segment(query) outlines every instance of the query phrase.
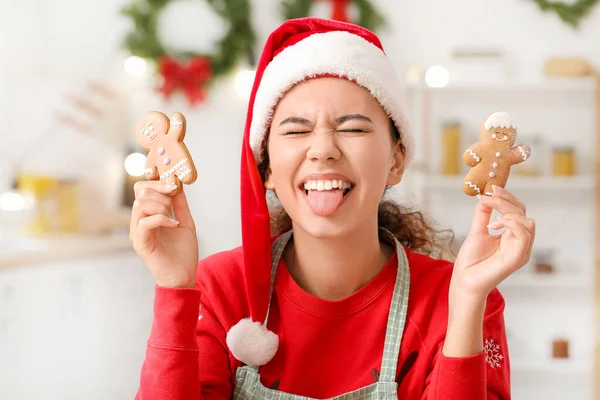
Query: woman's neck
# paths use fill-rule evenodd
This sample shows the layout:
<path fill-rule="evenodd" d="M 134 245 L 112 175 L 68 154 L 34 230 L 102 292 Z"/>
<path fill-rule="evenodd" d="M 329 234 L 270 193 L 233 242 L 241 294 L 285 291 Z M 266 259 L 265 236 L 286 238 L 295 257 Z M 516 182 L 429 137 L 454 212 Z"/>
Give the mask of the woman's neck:
<path fill-rule="evenodd" d="M 369 229 L 361 229 L 354 232 L 337 238 L 316 238 L 295 225 L 293 231 L 293 245 L 287 247 L 283 255 L 286 264 L 293 278 L 302 289 L 315 296 L 326 300 L 335 301 L 345 298 L 361 288 L 381 271 L 393 253 L 393 248 L 379 242 L 378 229 L 376 225 Z"/>

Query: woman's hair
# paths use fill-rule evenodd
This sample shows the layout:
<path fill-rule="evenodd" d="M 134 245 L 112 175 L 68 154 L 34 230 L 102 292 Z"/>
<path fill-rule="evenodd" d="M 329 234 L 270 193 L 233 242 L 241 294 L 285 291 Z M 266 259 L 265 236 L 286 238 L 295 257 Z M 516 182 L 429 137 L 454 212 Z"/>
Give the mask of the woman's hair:
<path fill-rule="evenodd" d="M 393 234 L 399 242 L 413 251 L 435 257 L 454 257 L 455 251 L 451 248 L 454 238 L 454 233 L 448 229 L 438 229 L 420 210 L 412 210 L 391 200 L 382 200 L 379 205 L 378 212 L 378 226 L 387 230 Z M 291 219 L 282 206 L 276 209 L 270 208 L 271 220 L 271 231 L 273 235 L 282 233 L 291 229 L 292 225 Z M 269 167 L 269 162 L 268 146 L 265 146 L 264 159 L 257 168 L 264 183 Z M 401 136 L 395 124 L 390 120 L 391 132 L 394 142 L 401 147 L 404 153 L 405 149 L 401 142 Z"/>

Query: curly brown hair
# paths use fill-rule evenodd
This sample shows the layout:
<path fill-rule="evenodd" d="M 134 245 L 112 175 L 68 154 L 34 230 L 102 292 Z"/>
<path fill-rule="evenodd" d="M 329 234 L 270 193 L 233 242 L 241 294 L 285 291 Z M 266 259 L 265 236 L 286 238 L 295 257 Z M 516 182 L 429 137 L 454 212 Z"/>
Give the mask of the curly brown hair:
<path fill-rule="evenodd" d="M 453 230 L 448 229 L 438 229 L 436 224 L 429 220 L 422 211 L 411 209 L 392 200 L 381 200 L 378 210 L 378 226 L 391 232 L 401 244 L 416 252 L 434 257 L 454 258 L 455 254 Z M 292 229 L 292 220 L 280 204 L 276 207 L 270 207 L 271 223 L 271 231 L 274 236 Z M 265 181 L 270 162 L 267 147 L 265 146 L 264 158 L 258 167 L 261 178 Z M 405 148 L 401 142 L 401 135 L 395 124 L 390 119 L 390 132 L 395 143 L 401 147 L 404 154 Z"/>

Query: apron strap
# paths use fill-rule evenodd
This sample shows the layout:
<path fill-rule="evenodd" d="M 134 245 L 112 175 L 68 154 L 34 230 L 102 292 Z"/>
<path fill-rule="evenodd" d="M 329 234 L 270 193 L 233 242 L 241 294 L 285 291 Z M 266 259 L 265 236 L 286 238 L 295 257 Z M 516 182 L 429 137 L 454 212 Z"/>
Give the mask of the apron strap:
<path fill-rule="evenodd" d="M 402 245 L 395 238 L 392 234 L 385 230 L 381 229 L 382 234 L 393 240 L 395 243 L 398 260 L 398 268 L 393 295 L 388 318 L 380 376 L 379 382 L 395 382 L 400 347 L 407 314 L 410 280 L 410 271 L 405 251 Z"/>
<path fill-rule="evenodd" d="M 272 255 L 271 259 L 272 261 L 270 283 L 270 287 L 269 302 L 265 320 L 263 325 L 266 329 L 268 321 L 271 306 L 274 286 L 276 275 L 278 265 L 283 252 L 288 242 L 292 235 L 292 231 L 291 230 L 281 235 L 273 242 L 272 247 Z"/>

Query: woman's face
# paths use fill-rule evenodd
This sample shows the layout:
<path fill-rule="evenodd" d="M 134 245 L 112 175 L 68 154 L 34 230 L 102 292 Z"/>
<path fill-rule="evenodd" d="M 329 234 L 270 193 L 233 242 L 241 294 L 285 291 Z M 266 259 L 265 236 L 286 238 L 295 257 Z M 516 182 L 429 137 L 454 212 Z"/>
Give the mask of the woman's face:
<path fill-rule="evenodd" d="M 370 226 L 376 222 L 378 206 L 386 186 L 399 183 L 404 170 L 403 157 L 400 145 L 393 140 L 389 118 L 376 100 L 367 90 L 348 80 L 336 78 L 319 78 L 302 82 L 287 92 L 275 109 L 269 134 L 268 145 L 270 165 L 265 184 L 267 189 L 275 190 L 276 194 L 295 225 L 316 237 L 332 237 Z"/>

